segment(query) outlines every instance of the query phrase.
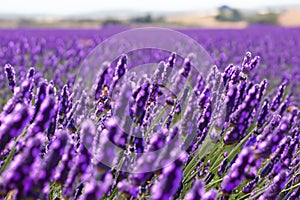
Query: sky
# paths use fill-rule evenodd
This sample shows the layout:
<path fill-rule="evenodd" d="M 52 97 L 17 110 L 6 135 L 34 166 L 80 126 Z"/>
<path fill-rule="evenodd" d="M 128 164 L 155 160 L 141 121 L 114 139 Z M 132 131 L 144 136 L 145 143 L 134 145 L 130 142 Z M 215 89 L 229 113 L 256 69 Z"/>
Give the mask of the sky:
<path fill-rule="evenodd" d="M 104 10 L 124 10 L 147 11 L 200 11 L 213 9 L 221 5 L 227 5 L 238 8 L 252 8 L 272 6 L 271 7 L 293 5 L 300 5 L 299 0 L 0 0 L 0 14 L 10 13 L 15 14 L 46 14 L 59 15 L 82 14 Z"/>

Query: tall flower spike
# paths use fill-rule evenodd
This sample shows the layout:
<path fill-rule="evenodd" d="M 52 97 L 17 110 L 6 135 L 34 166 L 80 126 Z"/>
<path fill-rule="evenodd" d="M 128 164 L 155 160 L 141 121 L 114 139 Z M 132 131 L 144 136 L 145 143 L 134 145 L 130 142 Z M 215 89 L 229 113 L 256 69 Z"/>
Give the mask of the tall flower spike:
<path fill-rule="evenodd" d="M 67 133 L 67 132 L 61 130 L 57 132 L 56 133 L 56 139 L 51 143 L 49 152 L 41 164 L 39 169 L 37 169 L 35 173 L 34 171 L 31 178 L 35 181 L 34 188 L 37 192 L 38 191 L 42 190 L 46 185 L 50 183 L 53 176 L 56 168 L 61 159 L 64 152 L 65 146 L 67 143 L 68 138 Z"/>
<path fill-rule="evenodd" d="M 19 191 L 19 195 L 23 195 L 23 192 L 29 192 L 26 190 L 30 190 L 32 183 L 28 178 L 32 169 L 33 165 L 35 161 L 39 156 L 41 146 L 42 144 L 41 139 L 38 134 L 35 138 L 30 138 L 25 149 L 24 148 L 24 153 L 20 154 L 17 155 L 7 169 L 3 172 L 2 176 L 2 180 L 7 190 L 18 189 Z"/>
<path fill-rule="evenodd" d="M 116 84 L 120 79 L 127 71 L 127 59 L 128 61 L 127 54 L 126 56 L 125 54 L 121 56 L 117 64 L 116 68 L 114 72 L 112 84 L 112 88 L 111 86 L 110 91 L 109 93 L 111 94 L 113 90 L 116 85 Z"/>
<path fill-rule="evenodd" d="M 228 132 L 227 133 L 223 139 L 224 143 L 228 145 L 233 144 L 240 141 L 245 135 L 246 130 L 247 130 L 250 125 L 253 111 L 257 105 L 257 101 L 258 85 L 254 85 L 251 89 L 246 97 L 244 101 L 238 108 L 230 117 L 230 123 L 234 125 L 233 129 Z"/>
<path fill-rule="evenodd" d="M 28 79 L 32 79 L 35 73 L 35 68 L 34 67 L 30 67 L 27 73 L 26 78 Z"/>
<path fill-rule="evenodd" d="M 61 124 L 64 123 L 64 120 L 68 111 L 69 107 L 69 97 L 70 95 L 68 90 L 68 86 L 66 85 L 64 85 L 63 89 L 62 89 L 60 102 L 59 109 L 59 121 Z"/>
<path fill-rule="evenodd" d="M 249 182 L 242 188 L 242 192 L 245 193 L 249 193 L 253 191 L 253 190 L 256 186 L 259 180 L 259 179 L 257 176 L 255 179 Z"/>
<path fill-rule="evenodd" d="M 269 114 L 269 100 L 267 99 L 265 99 L 260 112 L 258 116 L 256 124 L 258 128 L 260 128 L 264 125 L 268 118 Z"/>
<path fill-rule="evenodd" d="M 234 66 L 235 65 L 231 64 L 227 66 L 222 74 L 224 86 L 225 86 L 227 85 L 230 78 L 233 72 Z"/>
<path fill-rule="evenodd" d="M 62 161 L 59 167 L 57 169 L 54 178 L 57 182 L 63 185 L 64 185 L 67 179 L 69 171 L 70 171 L 73 164 L 74 159 L 72 158 L 75 156 L 75 152 L 74 145 L 69 142 L 66 147 L 65 150 L 64 154 L 62 157 Z"/>
<path fill-rule="evenodd" d="M 166 63 L 164 67 L 164 71 L 162 75 L 162 83 L 165 87 L 166 85 L 166 84 L 170 76 L 175 64 L 177 55 L 174 51 L 169 58 L 167 63 Z"/>
<path fill-rule="evenodd" d="M 277 198 L 279 194 L 282 190 L 285 184 L 287 177 L 287 172 L 285 171 L 281 171 L 273 180 L 273 181 L 272 185 L 268 187 L 266 191 L 257 199 L 260 200 L 271 199 L 275 199 Z"/>
<path fill-rule="evenodd" d="M 229 120 L 229 118 L 234 109 L 236 105 L 236 100 L 238 92 L 238 90 L 236 86 L 232 86 L 229 90 L 227 94 L 226 101 L 225 99 L 226 107 L 226 112 L 225 121 L 228 122 Z"/>
<path fill-rule="evenodd" d="M 56 111 L 57 107 L 55 98 L 51 96 L 47 96 L 42 103 L 40 107 L 40 109 L 34 121 L 31 125 L 28 130 L 28 133 L 30 133 L 30 136 L 34 136 L 35 134 L 39 132 L 43 132 L 48 129 L 51 121 Z"/>
<path fill-rule="evenodd" d="M 7 79 L 8 79 L 10 88 L 13 93 L 16 85 L 15 72 L 15 71 L 13 67 L 9 64 L 6 64 L 4 68 Z"/>
<path fill-rule="evenodd" d="M 185 200 L 193 200 L 202 199 L 203 195 L 205 192 L 205 187 L 204 189 L 205 183 L 200 180 L 196 179 L 193 184 L 192 188 L 190 190 L 186 195 L 185 198 Z"/>
<path fill-rule="evenodd" d="M 16 88 L 16 90 L 14 94 L 8 101 L 3 108 L 3 112 L 1 113 L 2 117 L 3 117 L 8 114 L 12 112 L 14 112 L 13 111 L 18 103 L 22 103 L 24 102 L 24 98 L 27 95 L 30 88 L 30 81 L 26 80 L 22 82 L 20 87 L 19 88 L 19 90 L 17 90 L 18 88 Z M 0 119 L 1 121 L 1 117 Z"/>
<path fill-rule="evenodd" d="M 277 109 L 279 106 L 282 100 L 284 93 L 287 83 L 285 82 L 283 82 L 279 87 L 278 91 L 276 95 L 273 99 L 271 106 L 271 110 L 273 111 L 277 110 Z"/>
<path fill-rule="evenodd" d="M 261 157 L 266 158 L 272 153 L 275 151 L 280 142 L 284 137 L 287 134 L 288 130 L 289 123 L 287 119 L 285 117 L 281 123 L 275 130 L 273 133 L 267 136 L 266 140 L 263 141 L 257 145 L 256 150 L 256 154 L 260 156 Z"/>
<path fill-rule="evenodd" d="M 113 75 L 113 69 L 108 65 L 103 68 L 100 69 L 102 69 L 99 73 L 98 77 L 97 81 L 98 80 L 97 84 L 95 86 L 95 97 L 94 95 L 95 100 L 99 100 L 99 99 L 103 94 L 104 90 L 102 90 L 106 87 L 109 87 L 110 85 L 111 80 Z"/>
<path fill-rule="evenodd" d="M 226 170 L 228 163 L 228 158 L 225 158 L 220 164 L 219 168 L 218 169 L 218 175 L 221 177 L 224 173 Z"/>
<path fill-rule="evenodd" d="M 137 197 L 139 190 L 139 188 L 137 186 L 133 185 L 125 179 L 122 180 L 122 181 L 118 183 L 117 188 L 118 186 L 118 190 L 122 192 L 126 198 L 132 197 L 135 198 Z"/>
<path fill-rule="evenodd" d="M 246 52 L 246 56 L 245 54 L 242 64 L 243 69 L 244 68 L 248 68 L 247 67 L 250 63 L 251 62 L 252 54 L 251 52 Z"/>
<path fill-rule="evenodd" d="M 154 162 L 157 158 L 152 155 L 154 154 L 147 154 L 147 153 L 140 156 L 136 162 L 136 165 L 134 166 L 134 170 L 139 172 L 141 173 L 134 173 L 130 174 L 129 178 L 133 183 L 135 185 L 142 185 L 142 186 L 146 184 L 146 182 L 150 180 L 154 174 L 153 170 L 152 170 Z M 165 145 L 167 136 L 167 129 L 164 128 L 157 133 L 152 135 L 147 149 L 147 152 L 151 152 L 156 151 L 160 149 Z"/>
<path fill-rule="evenodd" d="M 146 108 L 150 93 L 150 84 L 147 82 L 141 86 L 141 90 L 137 93 L 136 99 L 136 103 L 135 101 L 134 104 L 131 109 L 132 111 L 132 117 L 135 123 L 140 124 L 144 123 L 143 122 L 144 116 L 145 116 Z"/>
<path fill-rule="evenodd" d="M 186 58 L 184 61 L 183 67 L 180 70 L 178 75 L 176 76 L 175 77 L 175 81 L 174 79 L 171 91 L 175 94 L 179 94 L 180 90 L 183 90 L 181 89 L 185 87 L 184 86 L 189 76 L 191 69 L 192 65 L 191 64 L 190 58 Z"/>
<path fill-rule="evenodd" d="M 107 173 L 103 179 L 104 180 L 99 181 L 92 178 L 91 180 L 86 183 L 84 189 L 84 194 L 78 199 L 81 200 L 87 200 L 98 199 L 104 196 L 104 195 L 109 189 L 113 181 L 113 178 L 111 174 L 109 173 L 108 175 Z"/>
<path fill-rule="evenodd" d="M 186 155 L 182 155 L 182 156 L 172 163 L 163 169 L 162 175 L 159 178 L 159 179 L 152 188 L 151 193 L 151 200 L 167 200 L 169 199 L 176 193 L 177 189 L 180 185 L 183 176 L 182 167 L 184 160 Z"/>
<path fill-rule="evenodd" d="M 79 146 L 78 153 L 76 157 L 74 165 L 73 165 L 66 181 L 66 183 L 62 193 L 64 197 L 69 197 L 71 196 L 75 186 L 77 186 L 77 185 L 73 183 L 77 181 L 76 180 L 78 176 L 80 177 L 86 173 L 89 165 L 90 165 L 91 161 L 91 156 L 92 148 L 93 138 L 95 134 L 95 128 L 92 122 L 90 121 L 86 121 L 82 123 L 82 128 L 80 133 L 80 137 L 81 141 Z"/>
<path fill-rule="evenodd" d="M 250 163 L 251 163 L 254 158 L 254 156 L 253 151 L 249 148 L 244 148 L 238 156 L 235 162 L 232 167 L 228 173 L 223 179 L 222 183 L 221 184 L 221 191 L 225 193 L 225 195 L 231 194 L 236 187 L 241 183 L 244 178 Z"/>
<path fill-rule="evenodd" d="M 205 86 L 205 81 L 203 77 L 202 75 L 201 77 L 200 73 L 197 78 L 197 84 L 194 90 L 196 96 L 199 96 L 202 92 Z"/>
<path fill-rule="evenodd" d="M 27 95 L 28 102 L 26 103 L 31 104 L 32 96 L 33 98 L 33 90 L 34 86 L 33 82 L 34 80 L 35 68 L 31 67 L 28 71 L 26 77 L 27 79 L 30 83 L 30 87 L 28 91 L 28 97 Z"/>
<path fill-rule="evenodd" d="M 16 108 L 15 108 L 14 112 L 6 116 L 0 128 L 0 154 L 4 150 L 7 144 L 14 138 L 20 135 L 30 119 L 32 114 L 28 108 L 23 104 L 17 104 Z"/>
<path fill-rule="evenodd" d="M 198 99 L 198 106 L 202 109 L 204 109 L 207 105 L 209 102 L 211 93 L 210 95 L 210 91 L 208 87 L 206 87 L 201 94 Z"/>
<path fill-rule="evenodd" d="M 298 147 L 299 140 L 298 142 L 296 139 L 292 139 L 291 143 L 285 150 L 281 156 L 280 162 L 281 161 L 283 166 L 288 169 L 290 165 L 295 152 Z"/>
<path fill-rule="evenodd" d="M 268 85 L 268 82 L 265 78 L 260 84 L 260 90 L 258 100 L 260 102 L 262 98 L 266 93 L 266 89 Z"/>
<path fill-rule="evenodd" d="M 35 111 L 34 115 L 32 119 L 32 123 L 34 121 L 37 116 L 37 115 L 40 110 L 41 105 L 43 101 L 44 101 L 48 94 L 47 90 L 48 88 L 48 84 L 46 82 L 42 82 L 38 88 L 37 91 L 37 93 L 35 101 Z"/>

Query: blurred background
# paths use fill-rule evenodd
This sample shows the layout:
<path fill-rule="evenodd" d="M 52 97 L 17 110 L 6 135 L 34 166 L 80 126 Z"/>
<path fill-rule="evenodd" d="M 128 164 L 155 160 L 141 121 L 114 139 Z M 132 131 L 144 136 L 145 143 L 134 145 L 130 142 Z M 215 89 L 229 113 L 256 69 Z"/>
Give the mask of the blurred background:
<path fill-rule="evenodd" d="M 96 28 L 106 26 L 122 25 L 127 26 L 153 26 L 176 27 L 193 27 L 216 28 L 243 28 L 253 24 L 267 24 L 293 27 L 300 26 L 300 2 L 296 0 L 232 0 L 228 1 L 224 0 L 188 0 L 184 1 L 180 0 L 144 0 L 140 1 L 136 0 L 109 0 L 105 1 L 101 0 L 39 0 L 0 0 L 0 28 L 44 27 L 79 28 Z"/>

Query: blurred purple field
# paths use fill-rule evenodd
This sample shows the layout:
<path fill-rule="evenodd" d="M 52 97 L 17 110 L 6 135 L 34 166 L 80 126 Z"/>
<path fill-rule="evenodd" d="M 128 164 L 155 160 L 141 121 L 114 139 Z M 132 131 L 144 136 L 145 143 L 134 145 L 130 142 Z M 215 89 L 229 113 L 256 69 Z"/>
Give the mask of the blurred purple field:
<path fill-rule="evenodd" d="M 100 70 L 96 80 L 91 80 L 94 90 L 90 93 L 79 89 L 81 83 L 76 76 L 83 61 L 98 44 L 113 35 L 129 29 L 128 27 L 114 26 L 97 29 L 0 29 L 0 199 L 7 199 L 154 199 L 261 199 L 281 199 L 298 200 L 300 195 L 300 145 L 300 28 L 291 28 L 275 26 L 252 26 L 242 29 L 176 29 L 197 41 L 209 54 L 215 65 L 206 77 L 197 76 L 197 86 L 191 91 L 185 90 L 177 96 L 165 93 L 158 83 L 168 80 L 176 85 L 183 84 L 182 89 L 190 81 L 192 60 L 188 58 L 181 58 L 175 53 L 170 52 L 159 54 L 156 58 L 161 62 L 151 76 L 138 77 L 128 72 L 131 64 L 147 62 L 154 53 L 150 51 L 141 52 L 142 57 L 134 58 L 130 52 L 107 64 L 106 68 Z M 133 152 L 143 153 L 161 148 L 168 145 L 168 150 L 162 153 L 170 156 L 182 154 L 171 165 L 155 171 L 146 171 L 152 165 L 164 163 L 162 158 L 142 157 L 132 158 Z M 130 127 L 125 131 L 112 121 L 114 108 L 122 116 L 119 122 Z M 120 165 L 126 165 L 128 169 L 145 168 L 144 173 L 131 174 L 120 170 Z M 124 155 L 109 149 L 108 140 L 124 150 Z M 180 75 L 168 75 L 168 70 L 178 67 Z M 102 161 L 106 159 L 118 164 L 114 167 L 106 166 Z M 131 104 L 123 110 L 123 98 L 130 98 Z M 190 146 L 185 146 L 191 132 L 195 132 L 195 137 L 191 139 Z M 222 122 L 218 122 L 215 118 L 221 112 L 225 116 Z M 139 132 L 143 137 L 134 137 L 133 132 Z M 125 84 L 125 80 L 130 80 L 130 87 Z M 227 107 L 222 110 L 218 107 L 223 104 Z M 85 148 L 91 147 L 91 152 Z M 114 88 L 117 92 L 111 93 Z"/>

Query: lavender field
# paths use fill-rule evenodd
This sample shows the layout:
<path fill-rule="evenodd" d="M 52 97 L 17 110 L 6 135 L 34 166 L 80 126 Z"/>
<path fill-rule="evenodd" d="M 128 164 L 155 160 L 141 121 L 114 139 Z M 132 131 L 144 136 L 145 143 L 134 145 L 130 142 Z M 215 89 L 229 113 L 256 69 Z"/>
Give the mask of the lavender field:
<path fill-rule="evenodd" d="M 300 196 L 300 57 L 300 28 L 287 28 L 276 26 L 250 26 L 244 29 L 182 29 L 176 30 L 196 40 L 208 53 L 214 64 L 206 75 L 200 74 L 193 80 L 193 62 L 198 55 L 183 58 L 175 52 L 140 51 L 135 58 L 134 53 L 122 52 L 117 59 L 99 64 L 95 80 L 90 80 L 81 73 L 82 63 L 96 46 L 112 35 L 129 29 L 125 27 L 108 27 L 100 29 L 0 29 L 0 199 L 32 199 L 80 199 L 84 200 L 103 199 L 149 199 L 153 200 L 184 199 L 188 200 L 245 199 L 271 200 L 276 199 L 299 200 Z M 158 62 L 151 74 L 140 76 L 130 71 L 132 65 L 147 63 L 153 56 Z M 195 84 L 192 90 L 187 86 L 194 80 Z M 124 99 L 128 99 L 128 104 L 124 105 Z M 167 88 L 165 82 L 172 83 Z M 107 49 L 109 53 L 116 49 Z"/>

